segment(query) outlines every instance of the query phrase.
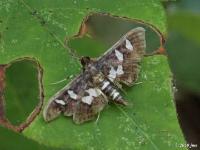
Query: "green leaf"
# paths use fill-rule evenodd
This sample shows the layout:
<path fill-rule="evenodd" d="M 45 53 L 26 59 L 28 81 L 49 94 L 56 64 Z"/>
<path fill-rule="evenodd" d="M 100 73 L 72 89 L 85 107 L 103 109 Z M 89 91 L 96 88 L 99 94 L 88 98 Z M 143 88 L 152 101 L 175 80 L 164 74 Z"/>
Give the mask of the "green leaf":
<path fill-rule="evenodd" d="M 13 149 L 20 150 L 18 149 L 23 150 L 28 150 L 26 149 L 33 150 L 59 150 L 61 149 L 57 149 L 48 147 L 41 145 L 34 141 L 28 139 L 24 137 L 17 133 L 15 133 L 7 129 L 0 127 L 0 139 L 1 143 L 0 144 L 0 148 L 3 150 L 9 150 Z"/>
<path fill-rule="evenodd" d="M 23 132 L 24 135 L 42 144 L 55 147 L 78 149 L 159 149 L 179 149 L 179 144 L 185 143 L 179 126 L 173 101 L 173 95 L 171 81 L 172 80 L 170 70 L 165 56 L 154 56 L 144 58 L 138 83 L 142 83 L 126 89 L 127 93 L 125 96 L 131 104 L 127 107 L 122 107 L 115 105 L 108 105 L 101 114 L 98 123 L 92 122 L 81 125 L 75 125 L 70 118 L 62 117 L 50 123 L 44 122 L 41 113 L 36 118 Z M 165 13 L 161 5 L 159 0 L 145 0 L 141 1 L 133 0 L 129 0 L 125 3 L 119 0 L 112 3 L 108 1 L 79 0 L 55 1 L 37 1 L 33 0 L 27 1 L 23 0 L 15 1 L 2 1 L 0 9 L 0 30 L 1 34 L 0 45 L 0 64 L 7 63 L 18 58 L 29 57 L 34 58 L 39 62 L 43 69 L 43 82 L 45 98 L 45 104 L 49 98 L 72 79 L 67 79 L 67 81 L 56 84 L 51 84 L 66 78 L 79 73 L 81 69 L 79 62 L 73 58 L 64 45 L 64 38 L 70 38 L 77 34 L 84 18 L 94 13 L 102 13 L 127 19 L 131 21 L 134 19 L 140 20 L 152 25 L 165 35 L 166 33 L 166 22 Z"/>

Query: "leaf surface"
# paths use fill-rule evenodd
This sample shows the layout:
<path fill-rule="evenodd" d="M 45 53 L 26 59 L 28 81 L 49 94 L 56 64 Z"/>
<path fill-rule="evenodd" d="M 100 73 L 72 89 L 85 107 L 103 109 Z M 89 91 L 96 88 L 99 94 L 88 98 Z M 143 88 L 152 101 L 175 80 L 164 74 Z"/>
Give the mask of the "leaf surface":
<path fill-rule="evenodd" d="M 122 107 L 115 105 L 108 105 L 102 113 L 97 123 L 93 122 L 86 123 L 82 125 L 75 125 L 70 118 L 61 117 L 50 123 L 45 123 L 40 113 L 27 129 L 23 130 L 24 135 L 42 144 L 55 147 L 77 149 L 140 149 L 142 150 L 149 149 L 161 150 L 178 149 L 176 144 L 185 143 L 179 126 L 173 101 L 173 95 L 171 82 L 172 78 L 166 56 L 152 56 L 143 59 L 139 80 L 139 84 L 131 88 L 126 88 L 127 94 L 123 95 L 129 100 L 130 104 L 128 107 Z M 159 0 L 145 0 L 141 1 L 133 0 L 128 0 L 127 3 L 117 0 L 113 3 L 105 0 L 101 1 L 85 0 L 48 1 L 22 0 L 17 1 L 12 0 L 8 1 L 3 1 L 0 10 L 1 18 L 0 29 L 1 34 L 0 53 L 0 63 L 5 64 L 11 61 L 19 58 L 28 57 L 35 58 L 39 62 L 43 69 L 43 82 L 45 98 L 45 104 L 49 98 L 72 79 L 68 78 L 66 82 L 62 82 L 58 84 L 51 84 L 72 76 L 80 73 L 81 69 L 80 62 L 73 58 L 64 44 L 64 38 L 68 39 L 77 34 L 84 19 L 89 15 L 96 13 L 102 13 L 125 18 L 140 20 L 152 25 L 165 35 L 166 33 L 165 21 L 166 23 L 165 13 L 161 5 Z"/>

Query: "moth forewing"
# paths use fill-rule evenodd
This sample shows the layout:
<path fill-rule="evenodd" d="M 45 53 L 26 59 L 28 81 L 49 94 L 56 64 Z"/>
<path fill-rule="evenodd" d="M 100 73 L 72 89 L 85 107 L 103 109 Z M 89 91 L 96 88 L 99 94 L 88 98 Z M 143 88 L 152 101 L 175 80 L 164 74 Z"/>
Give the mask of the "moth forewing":
<path fill-rule="evenodd" d="M 47 103 L 48 104 L 44 107 L 43 114 L 44 120 L 48 122 L 55 119 L 56 118 L 60 115 L 61 111 L 61 109 L 58 104 L 59 104 L 58 101 L 56 103 L 56 100 L 60 100 L 56 98 L 58 98 L 59 97 L 69 89 L 70 85 L 74 82 L 79 78 L 82 76 L 80 75 L 76 77 L 71 81 L 64 87 L 60 90 L 54 95 L 51 97 Z M 66 103 L 64 100 L 63 100 L 62 99 L 63 103 L 63 108 Z M 61 102 L 60 104 L 62 105 Z"/>
<path fill-rule="evenodd" d="M 98 59 L 99 68 L 103 73 L 106 76 L 113 82 L 117 81 L 125 84 L 131 87 L 136 80 L 138 75 L 140 62 L 145 52 L 146 45 L 145 36 L 145 29 L 141 27 L 137 28 L 133 29 L 126 34 L 116 43 L 106 52 L 105 52 L 103 56 Z"/>
<path fill-rule="evenodd" d="M 145 33 L 145 29 L 142 27 L 139 27 L 135 28 L 129 31 L 123 36 L 121 37 L 119 41 L 118 41 L 103 54 L 103 56 L 105 56 L 112 52 L 112 50 L 114 50 L 119 46 L 125 41 L 128 39 L 137 35 L 141 41 L 143 41 L 145 42 L 141 45 L 145 46 L 142 48 L 144 49 L 146 48 Z M 98 60 L 101 60 L 102 58 L 102 56 L 98 57 Z M 140 33 L 138 36 L 137 33 Z"/>

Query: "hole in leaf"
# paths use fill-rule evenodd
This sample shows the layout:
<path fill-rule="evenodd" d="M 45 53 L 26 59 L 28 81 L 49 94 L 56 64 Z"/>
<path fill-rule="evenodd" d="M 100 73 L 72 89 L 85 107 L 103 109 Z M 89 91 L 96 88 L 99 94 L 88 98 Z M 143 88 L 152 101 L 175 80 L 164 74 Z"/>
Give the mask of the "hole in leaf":
<path fill-rule="evenodd" d="M 88 28 L 88 33 L 82 37 L 81 38 L 77 38 L 71 39 L 68 43 L 69 47 L 75 49 L 80 56 L 84 56 L 97 57 L 101 56 L 104 52 L 117 42 L 120 38 L 130 30 L 137 27 L 141 27 L 145 28 L 146 32 L 146 46 L 147 44 L 146 52 L 149 53 L 153 52 L 157 50 L 158 50 L 162 43 L 161 42 L 161 35 L 160 35 L 154 30 L 153 30 L 151 26 L 137 21 L 120 18 L 114 17 L 107 15 L 101 15 L 95 14 L 90 16 L 86 23 Z"/>
<path fill-rule="evenodd" d="M 4 94 L 5 102 L 5 114 L 8 120 L 14 125 L 18 125 L 25 121 L 40 101 L 39 93 L 40 93 L 39 89 L 38 74 L 38 69 L 37 65 L 34 61 L 30 60 L 23 60 L 19 61 L 14 62 L 6 68 L 5 76 L 6 75 L 5 81 L 6 85 Z"/>

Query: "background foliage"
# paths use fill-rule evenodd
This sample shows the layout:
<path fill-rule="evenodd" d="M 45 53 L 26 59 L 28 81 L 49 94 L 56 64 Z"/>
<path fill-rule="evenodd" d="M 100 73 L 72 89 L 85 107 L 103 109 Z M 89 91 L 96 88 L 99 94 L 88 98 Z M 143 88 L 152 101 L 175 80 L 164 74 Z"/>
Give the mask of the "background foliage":
<path fill-rule="evenodd" d="M 177 88 L 178 90 L 176 95 L 177 111 L 179 115 L 181 126 L 186 137 L 187 142 L 196 144 L 198 148 L 194 147 L 190 149 L 195 149 L 199 148 L 200 144 L 200 129 L 199 131 L 200 123 L 199 117 L 200 111 L 200 63 L 199 59 L 200 51 L 199 52 L 200 46 L 200 31 L 199 27 L 200 23 L 200 1 L 196 0 L 189 1 L 185 0 L 180 0 L 175 3 L 174 2 L 166 3 L 169 31 L 169 36 L 166 45 L 170 66 L 173 72 L 176 79 Z"/>

